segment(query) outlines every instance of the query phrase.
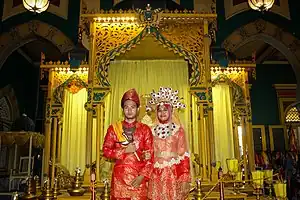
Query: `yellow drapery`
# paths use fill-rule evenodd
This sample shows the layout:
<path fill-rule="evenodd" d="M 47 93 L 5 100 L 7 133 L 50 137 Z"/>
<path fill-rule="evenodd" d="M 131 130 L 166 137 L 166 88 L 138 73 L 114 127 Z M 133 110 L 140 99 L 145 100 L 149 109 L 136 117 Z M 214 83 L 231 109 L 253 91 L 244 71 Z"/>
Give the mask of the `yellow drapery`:
<path fill-rule="evenodd" d="M 220 161 L 222 167 L 225 172 L 227 171 L 226 159 L 230 158 L 234 158 L 234 147 L 233 138 L 232 115 L 232 102 L 231 93 L 229 85 L 225 84 L 217 84 L 212 89 L 212 93 L 214 105 L 213 113 L 214 117 L 214 127 L 215 149 L 215 157 L 216 161 Z"/>
<path fill-rule="evenodd" d="M 109 71 L 109 79 L 111 83 L 112 93 L 105 98 L 111 101 L 106 100 L 107 104 L 105 111 L 106 115 L 106 119 L 105 123 L 106 127 L 112 122 L 123 119 L 122 110 L 120 105 L 123 94 L 130 88 L 135 88 L 140 95 L 150 94 L 153 89 L 157 91 L 161 86 L 170 87 L 176 90 L 179 90 L 179 96 L 184 98 L 184 102 L 189 108 L 190 100 L 188 89 L 188 65 L 186 61 L 182 60 L 116 60 L 110 64 Z M 178 114 L 187 133 L 189 132 L 188 124 L 189 120 L 188 108 Z M 142 107 L 140 115 L 146 115 L 142 112 L 143 108 Z"/>
<path fill-rule="evenodd" d="M 112 122 L 123 119 L 122 110 L 120 105 L 123 94 L 130 88 L 135 88 L 141 97 L 142 95 L 149 94 L 153 89 L 156 91 L 162 86 L 167 87 L 171 87 L 174 89 L 179 91 L 179 96 L 183 98 L 183 102 L 188 106 L 185 110 L 178 113 L 181 122 L 186 132 L 186 137 L 189 142 L 189 147 L 192 147 L 191 125 L 190 123 L 191 119 L 190 112 L 191 108 L 190 104 L 191 96 L 189 92 L 188 75 L 188 64 L 183 60 L 118 60 L 111 63 L 109 69 L 109 78 L 111 85 L 111 92 L 104 98 L 105 108 L 105 122 L 104 126 L 106 131 L 108 127 Z M 145 99 L 141 98 L 140 118 L 145 115 Z M 191 174 L 194 179 L 194 173 L 192 170 Z M 101 145 L 104 143 L 101 140 Z"/>
<path fill-rule="evenodd" d="M 61 146 L 61 164 L 67 168 L 73 175 L 75 170 L 79 166 L 82 170 L 85 169 L 86 147 L 86 126 L 87 114 L 85 108 L 84 110 L 84 105 L 87 99 L 87 92 L 85 88 L 74 94 L 73 94 L 66 90 L 64 92 L 64 103 L 63 124 Z"/>

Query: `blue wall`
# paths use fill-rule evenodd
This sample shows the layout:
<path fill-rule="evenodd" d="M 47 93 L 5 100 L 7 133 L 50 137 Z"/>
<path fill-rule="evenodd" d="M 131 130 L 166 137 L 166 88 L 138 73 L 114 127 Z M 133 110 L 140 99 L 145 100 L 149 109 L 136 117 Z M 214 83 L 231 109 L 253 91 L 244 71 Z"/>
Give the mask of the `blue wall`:
<path fill-rule="evenodd" d="M 260 64 L 262 65 L 257 65 L 256 70 L 256 78 L 253 82 L 250 94 L 251 95 L 252 111 L 252 117 L 254 125 L 276 125 L 280 124 L 279 108 L 276 91 L 272 84 L 297 84 L 294 72 L 290 65 L 280 65 Z"/>
<path fill-rule="evenodd" d="M 18 101 L 19 109 L 21 113 L 25 111 L 28 116 L 33 119 L 35 118 L 36 107 L 37 101 L 37 92 L 39 77 L 39 68 L 33 66 L 21 55 L 16 51 L 10 55 L 3 66 L 0 73 L 0 88 L 2 88 L 9 84 L 11 84 L 15 92 Z"/>

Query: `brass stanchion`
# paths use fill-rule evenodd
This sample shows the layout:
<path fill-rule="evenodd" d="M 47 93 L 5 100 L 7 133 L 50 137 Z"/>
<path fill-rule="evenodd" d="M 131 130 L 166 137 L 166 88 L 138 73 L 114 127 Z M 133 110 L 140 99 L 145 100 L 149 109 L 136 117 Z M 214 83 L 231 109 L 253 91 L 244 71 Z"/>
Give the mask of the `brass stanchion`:
<path fill-rule="evenodd" d="M 19 194 L 16 192 L 15 191 L 12 195 L 12 200 L 18 200 L 19 198 Z"/>
<path fill-rule="evenodd" d="M 58 195 L 60 195 L 61 194 L 59 190 L 59 180 L 56 178 L 55 177 L 54 186 L 53 193 L 54 199 L 57 199 Z"/>
<path fill-rule="evenodd" d="M 36 176 L 34 177 L 35 183 L 36 192 L 35 193 L 37 197 L 40 197 L 42 195 L 41 186 L 40 180 L 39 176 Z"/>
<path fill-rule="evenodd" d="M 33 188 L 33 184 L 32 181 L 33 181 L 31 177 L 29 177 L 27 181 L 27 186 L 28 186 L 27 190 L 25 194 L 21 199 L 27 200 L 28 199 L 36 199 L 36 195 L 34 194 L 35 192 L 35 188 Z"/>
<path fill-rule="evenodd" d="M 202 200 L 204 196 L 204 194 L 201 189 L 201 180 L 199 179 L 196 180 L 196 184 L 195 199 L 198 200 Z"/>
<path fill-rule="evenodd" d="M 46 186 L 44 183 L 45 186 L 43 191 L 42 198 L 40 199 L 47 200 L 53 200 L 53 190 L 51 188 L 51 183 L 49 179 L 50 178 L 47 178 L 46 182 Z"/>
<path fill-rule="evenodd" d="M 220 200 L 224 200 L 225 199 L 224 192 L 224 182 L 222 181 L 223 173 L 222 168 L 219 168 L 218 176 L 219 182 L 219 186 Z"/>
<path fill-rule="evenodd" d="M 101 195 L 101 199 L 104 200 L 109 200 L 110 199 L 108 182 L 107 178 L 104 182 L 104 193 Z"/>

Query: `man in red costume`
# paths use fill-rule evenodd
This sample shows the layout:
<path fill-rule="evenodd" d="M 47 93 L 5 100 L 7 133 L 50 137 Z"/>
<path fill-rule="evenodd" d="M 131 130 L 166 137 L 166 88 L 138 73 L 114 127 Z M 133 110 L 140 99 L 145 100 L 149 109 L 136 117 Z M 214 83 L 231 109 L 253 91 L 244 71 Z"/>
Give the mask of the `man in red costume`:
<path fill-rule="evenodd" d="M 147 200 L 147 186 L 146 184 L 150 177 L 153 167 L 153 137 L 150 128 L 146 125 L 137 121 L 137 114 L 140 103 L 138 95 L 134 88 L 124 94 L 121 101 L 121 105 L 125 117 L 124 121 L 112 124 L 108 129 L 104 140 L 103 149 L 104 156 L 110 159 L 114 159 L 116 160 L 113 171 L 111 187 L 111 200 Z M 150 157 L 144 158 L 145 153 L 150 154 Z"/>

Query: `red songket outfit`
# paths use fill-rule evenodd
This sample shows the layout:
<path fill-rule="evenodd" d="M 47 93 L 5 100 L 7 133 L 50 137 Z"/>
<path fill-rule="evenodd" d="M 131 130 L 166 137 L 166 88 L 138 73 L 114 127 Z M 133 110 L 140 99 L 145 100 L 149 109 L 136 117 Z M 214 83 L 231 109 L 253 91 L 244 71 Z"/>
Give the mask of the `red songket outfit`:
<path fill-rule="evenodd" d="M 183 187 L 184 183 L 189 183 L 191 180 L 190 171 L 190 167 L 189 154 L 187 153 L 187 149 L 185 137 L 183 128 L 179 126 L 174 123 L 168 124 L 159 124 L 155 126 L 152 130 L 154 137 L 154 167 L 149 184 L 149 188 L 148 197 L 153 200 L 182 200 L 186 199 L 187 195 L 183 193 Z M 168 129 L 171 130 L 168 132 L 163 132 Z"/>
<path fill-rule="evenodd" d="M 119 122 L 112 125 L 108 128 L 107 133 L 104 140 L 103 149 L 104 156 L 108 158 L 116 160 L 113 171 L 111 187 L 111 199 L 120 199 L 143 200 L 147 200 L 147 189 L 146 183 L 149 179 L 153 168 L 153 137 L 150 128 L 146 125 L 139 122 L 130 123 L 124 122 Z M 123 128 L 134 128 L 135 126 L 135 130 L 133 134 L 134 145 L 136 146 L 136 151 L 137 157 L 134 153 L 125 153 L 125 148 L 120 142 L 124 142 Z M 136 188 L 131 185 L 132 181 L 140 175 L 144 176 L 143 182 L 141 183 L 140 187 Z M 143 159 L 145 152 L 149 152 L 151 156 L 149 160 Z M 140 159 L 140 161 L 138 160 L 137 155 Z"/>

